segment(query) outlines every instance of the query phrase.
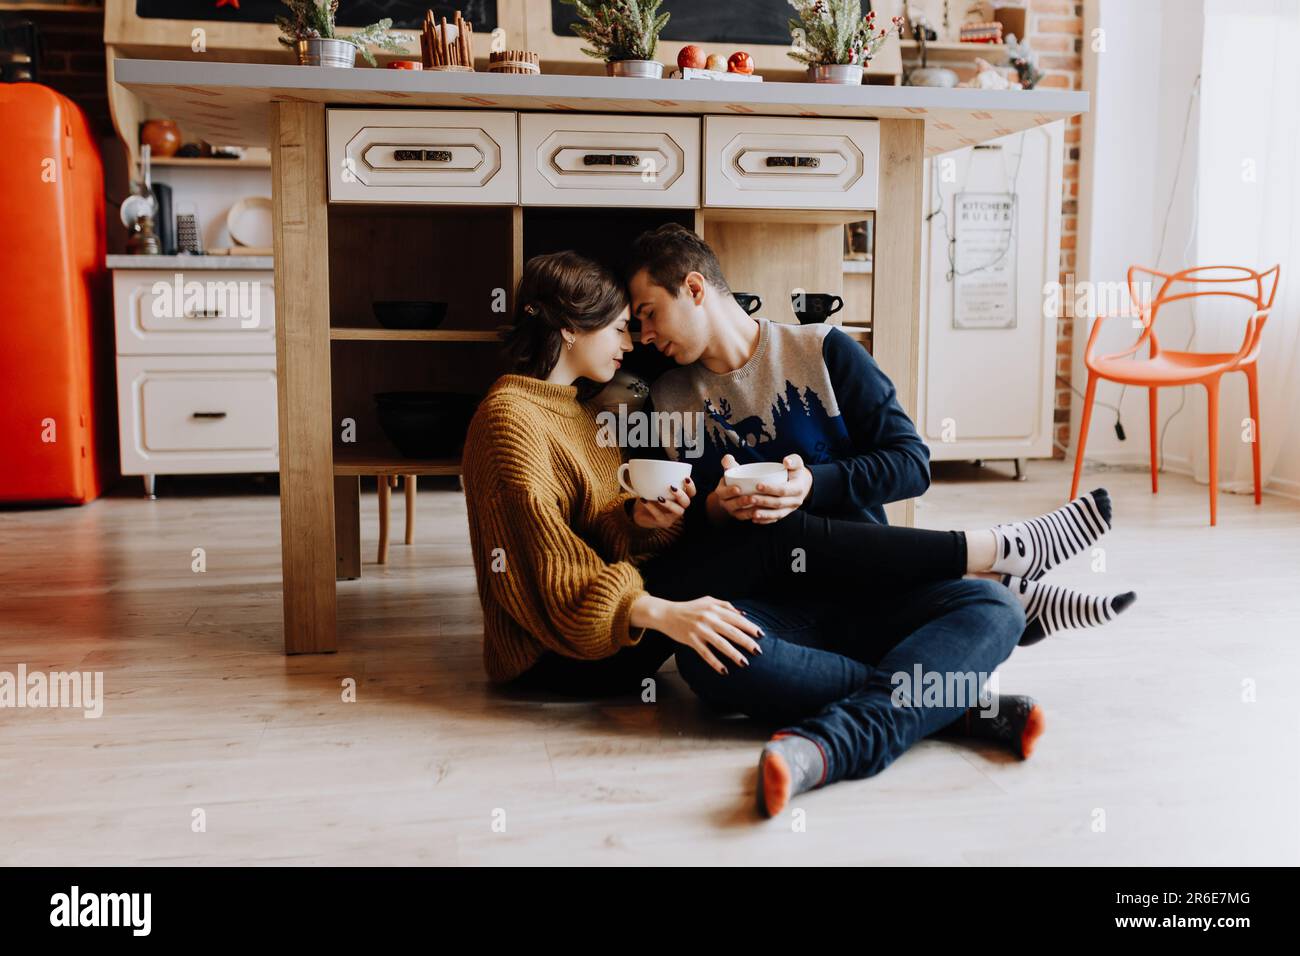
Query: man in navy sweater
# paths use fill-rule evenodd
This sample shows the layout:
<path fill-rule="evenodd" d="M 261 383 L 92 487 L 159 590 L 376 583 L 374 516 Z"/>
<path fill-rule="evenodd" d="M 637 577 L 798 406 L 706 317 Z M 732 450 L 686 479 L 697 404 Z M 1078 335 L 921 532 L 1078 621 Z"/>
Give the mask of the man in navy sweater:
<path fill-rule="evenodd" d="M 641 340 L 678 364 L 653 383 L 647 412 L 681 413 L 689 429 L 681 446 L 664 448 L 666 455 L 693 463 L 684 547 L 708 548 L 709 534 L 725 534 L 743 522 L 770 524 L 801 510 L 820 517 L 885 523 L 883 504 L 918 496 L 929 487 L 929 452 L 897 399 L 893 385 L 865 349 L 838 329 L 824 324 L 800 326 L 752 318 L 735 302 L 713 251 L 696 234 L 674 223 L 642 235 L 633 246 L 628 270 L 632 315 L 641 325 Z M 916 740 L 949 726 L 964 714 L 964 705 L 899 707 L 891 699 L 899 673 L 990 675 L 1016 646 L 1026 621 L 1020 604 L 1002 584 L 986 580 L 950 580 L 899 588 L 896 582 L 863 580 L 860 592 L 806 608 L 774 605 L 750 612 L 765 628 L 764 652 L 742 668 L 720 675 L 693 652 L 677 655 L 678 670 L 699 696 L 722 708 L 790 723 L 768 746 L 782 750 L 780 764 L 791 777 L 786 795 L 841 779 L 877 774 Z M 784 461 L 787 480 L 760 488 L 761 494 L 740 494 L 721 480 L 724 468 L 751 461 Z M 1001 724 L 1008 743 L 1026 757 L 1031 739 L 1031 701 L 996 720 L 975 724 Z M 703 434 L 688 432 L 695 421 L 703 422 Z M 629 449 L 633 457 L 646 457 L 647 450 Z"/>

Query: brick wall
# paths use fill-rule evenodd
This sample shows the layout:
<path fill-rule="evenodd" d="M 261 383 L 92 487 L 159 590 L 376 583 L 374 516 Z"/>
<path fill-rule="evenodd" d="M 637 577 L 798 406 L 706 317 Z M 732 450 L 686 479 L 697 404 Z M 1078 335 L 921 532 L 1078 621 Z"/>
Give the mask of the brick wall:
<path fill-rule="evenodd" d="M 1027 37 L 1032 48 L 1038 53 L 1039 65 L 1044 74 L 1038 87 L 1076 90 L 1081 88 L 1083 13 L 1081 0 L 1006 0 L 997 6 L 1027 8 Z M 1066 275 L 1074 273 L 1076 265 L 1077 223 L 1081 120 L 1075 116 L 1067 126 L 1064 139 L 1065 150 L 1061 234 L 1060 281 L 1066 285 Z M 1054 457 L 1064 457 L 1060 447 L 1069 447 L 1070 387 L 1057 379 L 1054 421 L 1056 445 Z M 1071 317 L 1058 317 L 1056 373 L 1069 382 L 1074 327 Z M 969 61 L 945 58 L 943 54 L 930 53 L 929 63 L 953 69 L 964 81 L 976 71 Z M 961 5 L 953 4 L 954 11 Z"/>
<path fill-rule="evenodd" d="M 88 11 L 25 10 L 2 11 L 7 18 L 25 19 L 35 23 L 40 33 L 44 53 L 40 62 L 40 81 L 77 103 L 86 113 L 93 128 L 102 139 L 115 136 L 108 105 L 105 57 L 103 40 L 104 13 L 101 9 Z"/>

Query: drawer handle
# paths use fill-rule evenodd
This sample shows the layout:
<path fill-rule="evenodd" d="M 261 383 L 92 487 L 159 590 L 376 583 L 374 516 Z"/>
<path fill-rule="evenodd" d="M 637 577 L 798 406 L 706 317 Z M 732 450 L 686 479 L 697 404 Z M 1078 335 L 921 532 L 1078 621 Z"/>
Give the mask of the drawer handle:
<path fill-rule="evenodd" d="M 225 318 L 219 309 L 202 309 L 204 310 L 190 311 L 185 312 L 184 317 L 191 319 L 206 319 Z"/>
<path fill-rule="evenodd" d="M 204 420 L 219 420 L 227 417 L 227 413 L 223 411 L 197 411 L 192 413 L 192 418 Z"/>
<path fill-rule="evenodd" d="M 432 162 L 450 162 L 453 154 L 447 150 L 395 149 L 394 154 L 394 160 L 401 162 L 419 161 Z"/>
<path fill-rule="evenodd" d="M 820 166 L 820 158 L 815 156 L 769 156 L 766 160 L 767 167 L 783 167 L 816 168 Z"/>
<path fill-rule="evenodd" d="M 611 153 L 609 154 L 585 154 L 583 160 L 585 166 L 616 166 L 639 167 L 639 158 L 633 154 L 621 154 Z"/>

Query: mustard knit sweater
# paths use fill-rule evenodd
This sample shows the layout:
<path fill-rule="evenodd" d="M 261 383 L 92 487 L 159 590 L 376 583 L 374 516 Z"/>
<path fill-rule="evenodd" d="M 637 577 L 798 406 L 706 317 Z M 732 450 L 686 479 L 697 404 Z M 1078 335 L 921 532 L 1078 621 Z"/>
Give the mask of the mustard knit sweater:
<path fill-rule="evenodd" d="M 552 384 L 526 376 L 509 374 L 499 379 L 482 401 L 469 427 L 463 458 L 463 475 L 473 559 L 485 624 L 484 665 L 491 681 L 506 682 L 530 668 L 546 650 L 572 658 L 596 661 L 640 641 L 645 628 L 632 630 L 629 619 L 631 605 L 645 591 L 637 563 L 669 546 L 680 533 L 680 523 L 672 529 L 642 529 L 631 520 L 629 509 L 634 496 L 623 492 L 616 481 L 622 455 L 617 447 L 599 445 L 594 411 L 577 401 L 577 387 Z"/>

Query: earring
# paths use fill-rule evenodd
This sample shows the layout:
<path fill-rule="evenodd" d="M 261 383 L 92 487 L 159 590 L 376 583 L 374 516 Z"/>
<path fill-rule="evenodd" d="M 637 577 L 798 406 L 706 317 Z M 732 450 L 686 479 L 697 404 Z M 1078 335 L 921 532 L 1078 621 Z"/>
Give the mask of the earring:
<path fill-rule="evenodd" d="M 571 350 L 574 344 L 573 340 L 566 340 L 566 349 Z"/>

